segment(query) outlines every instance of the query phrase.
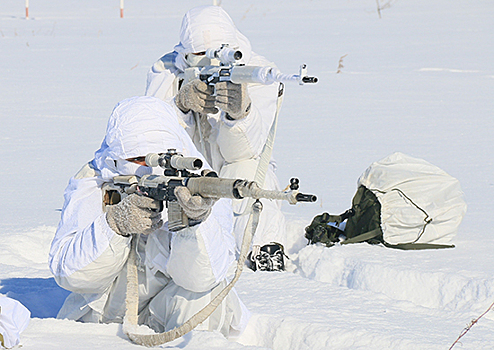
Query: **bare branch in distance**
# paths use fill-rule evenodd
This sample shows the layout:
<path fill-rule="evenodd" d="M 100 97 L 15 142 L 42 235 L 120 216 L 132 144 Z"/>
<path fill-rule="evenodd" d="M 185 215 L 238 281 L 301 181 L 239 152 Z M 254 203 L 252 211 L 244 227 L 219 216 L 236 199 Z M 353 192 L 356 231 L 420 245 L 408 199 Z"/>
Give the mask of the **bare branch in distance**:
<path fill-rule="evenodd" d="M 349 54 L 344 54 L 346 55 L 341 56 L 338 63 L 338 66 L 336 74 L 337 74 L 341 73 L 341 69 L 344 68 L 343 61 L 343 59 Z"/>

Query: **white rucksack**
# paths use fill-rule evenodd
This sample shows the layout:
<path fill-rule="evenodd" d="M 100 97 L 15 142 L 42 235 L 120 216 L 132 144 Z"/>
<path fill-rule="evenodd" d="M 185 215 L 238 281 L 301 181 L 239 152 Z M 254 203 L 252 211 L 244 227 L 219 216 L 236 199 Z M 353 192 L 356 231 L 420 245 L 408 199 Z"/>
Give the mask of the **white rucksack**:
<path fill-rule="evenodd" d="M 326 213 L 317 216 L 306 230 L 306 236 L 312 244 L 318 241 L 331 245 L 336 242 L 338 233 L 329 223 L 347 220 L 343 235 L 347 237 L 341 244 L 362 242 L 381 243 L 389 247 L 403 249 L 420 249 L 454 247 L 448 244 L 455 235 L 466 212 L 466 206 L 460 186 L 459 181 L 437 167 L 423 160 L 411 157 L 401 153 L 395 153 L 370 165 L 358 179 L 358 190 L 352 201 L 352 208 L 343 215 L 330 215 Z"/>

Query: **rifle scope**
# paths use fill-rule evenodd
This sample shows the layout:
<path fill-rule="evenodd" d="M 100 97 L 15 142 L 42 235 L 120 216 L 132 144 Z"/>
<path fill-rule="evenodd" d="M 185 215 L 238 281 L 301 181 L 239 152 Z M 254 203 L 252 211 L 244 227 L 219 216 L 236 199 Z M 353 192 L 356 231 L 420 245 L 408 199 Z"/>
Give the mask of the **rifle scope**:
<path fill-rule="evenodd" d="M 184 157 L 178 154 L 172 154 L 169 152 L 161 154 L 152 153 L 148 154 L 145 159 L 146 165 L 151 167 L 155 167 L 159 166 L 166 169 L 171 168 L 178 170 L 198 170 L 202 168 L 203 164 L 202 160 L 200 158 L 192 157 Z"/>
<path fill-rule="evenodd" d="M 208 49 L 206 52 L 206 56 L 211 59 L 217 59 L 224 65 L 228 65 L 232 64 L 241 59 L 243 55 L 241 51 L 230 48 L 226 45 L 224 45 L 218 49 Z"/>

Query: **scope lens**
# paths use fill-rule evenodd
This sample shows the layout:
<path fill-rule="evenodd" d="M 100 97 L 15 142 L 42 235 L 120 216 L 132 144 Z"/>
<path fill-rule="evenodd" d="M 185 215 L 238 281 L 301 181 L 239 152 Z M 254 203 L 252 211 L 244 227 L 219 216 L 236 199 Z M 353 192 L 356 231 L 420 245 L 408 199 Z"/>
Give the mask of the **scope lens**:
<path fill-rule="evenodd" d="M 234 55 L 234 59 L 236 60 L 240 60 L 242 57 L 242 52 L 240 51 L 235 51 Z"/>
<path fill-rule="evenodd" d="M 198 158 L 193 161 L 193 165 L 194 169 L 198 169 L 202 168 L 203 163 L 201 159 Z"/>

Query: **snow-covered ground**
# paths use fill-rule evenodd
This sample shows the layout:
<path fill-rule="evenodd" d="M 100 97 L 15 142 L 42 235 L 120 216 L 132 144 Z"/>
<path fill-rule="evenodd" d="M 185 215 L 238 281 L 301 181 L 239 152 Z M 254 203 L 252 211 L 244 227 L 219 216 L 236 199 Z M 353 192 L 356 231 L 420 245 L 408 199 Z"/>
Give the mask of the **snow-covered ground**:
<path fill-rule="evenodd" d="M 381 0 L 381 19 L 374 0 L 251 0 L 239 1 L 223 0 L 222 5 L 230 14 L 241 31 L 250 39 L 254 50 L 276 62 L 284 73 L 296 73 L 301 63 L 308 63 L 309 72 L 320 77 L 317 86 L 287 85 L 274 151 L 281 183 L 297 175 L 305 192 L 318 194 L 318 203 L 284 207 L 290 226 L 288 271 L 280 274 L 245 271 L 237 286 L 238 293 L 254 315 L 249 327 L 237 342 L 228 341 L 219 334 L 194 331 L 162 348 L 210 349 L 448 349 L 469 322 L 480 315 L 494 300 L 494 117 L 494 2 L 487 0 L 468 1 Z M 119 18 L 119 1 L 31 1 L 30 20 L 24 19 L 24 1 L 4 0 L 0 9 L 0 184 L 0 293 L 19 300 L 30 309 L 33 318 L 21 338 L 24 349 L 138 349 L 123 336 L 120 325 L 83 324 L 54 318 L 67 293 L 56 285 L 47 267 L 47 253 L 58 221 L 66 182 L 93 154 L 101 142 L 109 113 L 119 100 L 144 93 L 146 73 L 152 63 L 176 44 L 182 15 L 193 6 L 213 3 L 209 1 L 126 1 L 125 19 Z M 323 212 L 339 213 L 349 208 L 358 177 L 371 163 L 397 151 L 429 161 L 460 180 L 469 207 L 455 241 L 456 249 L 405 252 L 364 244 L 331 247 L 305 246 L 304 228 L 314 216 Z M 494 310 L 486 314 L 462 339 L 455 349 L 494 349 Z"/>

